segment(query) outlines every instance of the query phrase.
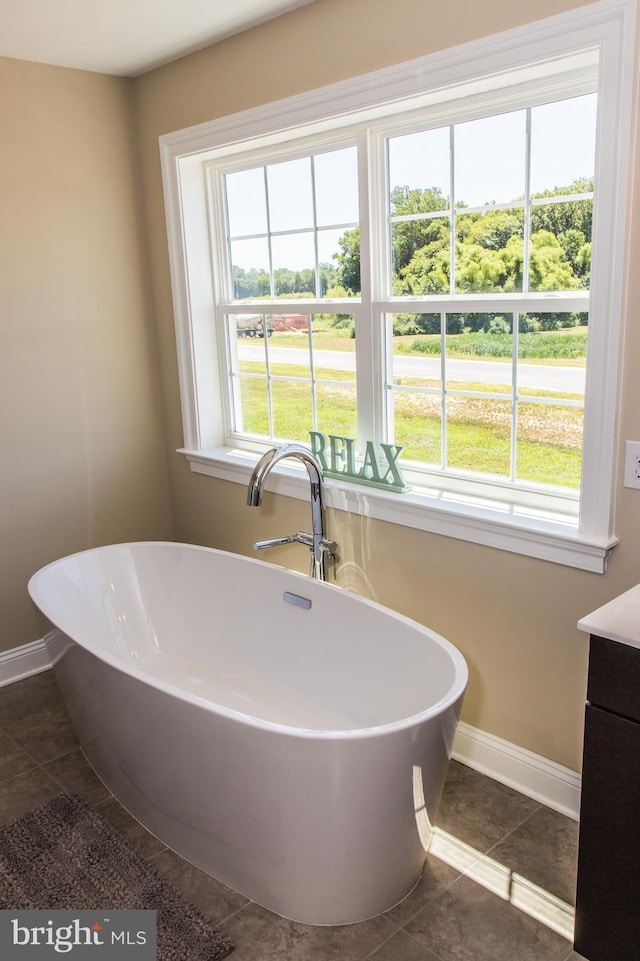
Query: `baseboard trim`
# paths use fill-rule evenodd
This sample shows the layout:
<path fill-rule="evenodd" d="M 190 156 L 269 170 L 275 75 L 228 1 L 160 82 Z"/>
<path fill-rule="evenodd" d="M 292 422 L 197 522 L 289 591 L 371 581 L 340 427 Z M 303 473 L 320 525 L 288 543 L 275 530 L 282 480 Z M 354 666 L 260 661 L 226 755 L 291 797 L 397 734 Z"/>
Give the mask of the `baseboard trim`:
<path fill-rule="evenodd" d="M 51 668 L 52 664 L 51 658 L 48 648 L 48 642 L 54 631 L 41 639 L 4 652 L 0 652 L 0 688 Z"/>
<path fill-rule="evenodd" d="M 580 774 L 507 741 L 460 721 L 454 741 L 453 757 L 462 763 L 552 808 L 577 820 L 579 815 L 580 785 Z M 51 668 L 62 652 L 59 648 L 63 637 L 58 630 L 53 630 L 40 640 L 0 653 L 0 687 L 7 685 Z"/>
<path fill-rule="evenodd" d="M 579 820 L 581 776 L 572 770 L 500 738 L 476 728 L 464 722 L 460 722 L 454 740 L 453 757 L 462 763 L 574 819 Z"/>

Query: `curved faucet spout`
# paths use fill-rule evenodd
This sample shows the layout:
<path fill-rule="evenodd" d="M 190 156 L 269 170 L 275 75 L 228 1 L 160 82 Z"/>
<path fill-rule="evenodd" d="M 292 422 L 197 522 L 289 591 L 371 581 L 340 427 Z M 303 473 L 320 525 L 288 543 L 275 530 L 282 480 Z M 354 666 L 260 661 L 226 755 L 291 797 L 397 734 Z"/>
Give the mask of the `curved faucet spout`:
<path fill-rule="evenodd" d="M 312 555 L 311 576 L 326 580 L 326 567 L 327 555 L 335 564 L 337 545 L 326 539 L 323 482 L 321 468 L 309 449 L 298 443 L 291 443 L 269 449 L 260 459 L 252 472 L 247 491 L 247 505 L 253 507 L 261 506 L 265 482 L 271 471 L 278 463 L 287 458 L 298 460 L 304 464 L 309 478 L 312 515 L 312 535 L 298 535 L 295 539 L 308 544 Z M 275 543 L 283 543 L 282 539 L 276 538 Z"/>

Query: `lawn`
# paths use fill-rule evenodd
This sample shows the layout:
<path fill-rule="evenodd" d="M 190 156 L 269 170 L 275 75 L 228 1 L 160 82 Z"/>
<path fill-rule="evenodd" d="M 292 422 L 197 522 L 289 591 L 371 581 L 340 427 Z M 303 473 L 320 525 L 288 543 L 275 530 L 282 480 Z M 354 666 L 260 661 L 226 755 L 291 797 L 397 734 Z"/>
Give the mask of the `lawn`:
<path fill-rule="evenodd" d="M 518 357 L 528 363 L 540 363 L 567 366 L 584 366 L 586 361 L 587 327 L 574 327 L 550 332 L 520 333 L 518 341 Z M 446 351 L 448 357 L 459 359 L 498 360 L 511 361 L 513 346 L 512 334 L 494 333 L 466 333 L 446 335 Z M 425 335 L 394 336 L 394 353 L 440 356 L 442 346 L 440 334 Z M 312 336 L 315 347 L 326 350 L 354 351 L 353 339 L 347 330 L 315 329 Z M 304 332 L 273 332 L 270 342 L 276 347 L 308 347 L 308 334 Z"/>
<path fill-rule="evenodd" d="M 316 369 L 316 380 L 329 380 L 333 383 L 316 383 L 316 419 L 314 424 L 308 367 L 285 364 L 271 366 L 273 436 L 308 443 L 310 428 L 344 436 L 357 437 L 356 393 L 352 374 L 328 369 Z M 580 485 L 583 409 L 551 403 L 531 403 L 521 400 L 519 405 L 516 444 L 517 479 L 576 488 Z M 447 395 L 447 467 L 509 476 L 511 455 L 511 402 L 482 397 L 464 397 Z M 442 445 L 441 402 L 440 395 L 402 389 L 393 393 L 395 442 L 404 446 L 403 460 L 440 466 Z M 240 371 L 240 377 L 244 432 L 270 436 L 268 397 L 263 364 L 242 361 Z M 499 393 L 503 388 L 482 384 L 456 384 L 459 390 Z M 413 382 L 405 380 L 402 387 L 413 387 Z M 544 393 L 536 390 L 537 398 Z"/>

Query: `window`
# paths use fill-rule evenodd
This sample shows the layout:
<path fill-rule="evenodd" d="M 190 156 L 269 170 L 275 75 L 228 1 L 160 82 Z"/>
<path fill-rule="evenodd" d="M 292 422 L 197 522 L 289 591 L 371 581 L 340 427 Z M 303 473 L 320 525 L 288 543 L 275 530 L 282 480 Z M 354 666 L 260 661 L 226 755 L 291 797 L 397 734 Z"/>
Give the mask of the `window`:
<path fill-rule="evenodd" d="M 329 495 L 336 506 L 600 572 L 615 541 L 611 518 L 614 471 L 615 382 L 623 285 L 622 266 L 629 65 L 624 53 L 626 5 L 604 2 L 518 31 L 305 96 L 162 139 L 187 457 L 194 469 L 243 481 L 257 451 L 286 440 L 309 442 L 309 430 L 403 446 L 401 464 L 410 493 L 366 492 L 332 481 Z M 299 494 L 294 471 L 282 489 Z"/>
<path fill-rule="evenodd" d="M 357 361 L 355 351 L 355 316 L 347 308 L 337 314 L 318 302 L 347 295 L 337 284 L 340 273 L 335 257 L 347 238 L 359 230 L 358 149 L 351 145 L 227 172 L 227 166 L 211 165 L 212 188 L 220 190 L 218 209 L 226 214 L 218 223 L 218 242 L 226 262 L 225 276 L 229 298 L 220 304 L 219 315 L 224 318 L 229 364 L 230 418 L 226 433 L 237 442 L 256 440 L 270 443 L 294 440 L 309 444 L 310 429 L 352 437 L 358 435 Z M 239 304 L 241 312 L 224 311 Z"/>

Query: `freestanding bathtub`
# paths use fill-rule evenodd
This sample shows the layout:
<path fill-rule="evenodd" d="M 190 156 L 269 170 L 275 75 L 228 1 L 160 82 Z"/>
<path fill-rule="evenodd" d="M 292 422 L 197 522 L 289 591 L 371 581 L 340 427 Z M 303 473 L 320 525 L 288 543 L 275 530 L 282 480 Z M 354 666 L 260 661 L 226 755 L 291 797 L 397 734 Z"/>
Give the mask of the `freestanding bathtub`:
<path fill-rule="evenodd" d="M 32 599 L 55 626 L 55 671 L 85 755 L 106 785 L 135 818 L 182 856 L 252 900 L 283 916 L 308 923 L 337 924 L 359 921 L 388 909 L 408 894 L 419 878 L 447 768 L 467 676 L 463 655 L 442 637 L 404 617 L 339 588 L 257 560 L 211 549 L 174 543 L 152 542 L 107 546 L 66 557 L 43 568 L 28 582 Z"/>

